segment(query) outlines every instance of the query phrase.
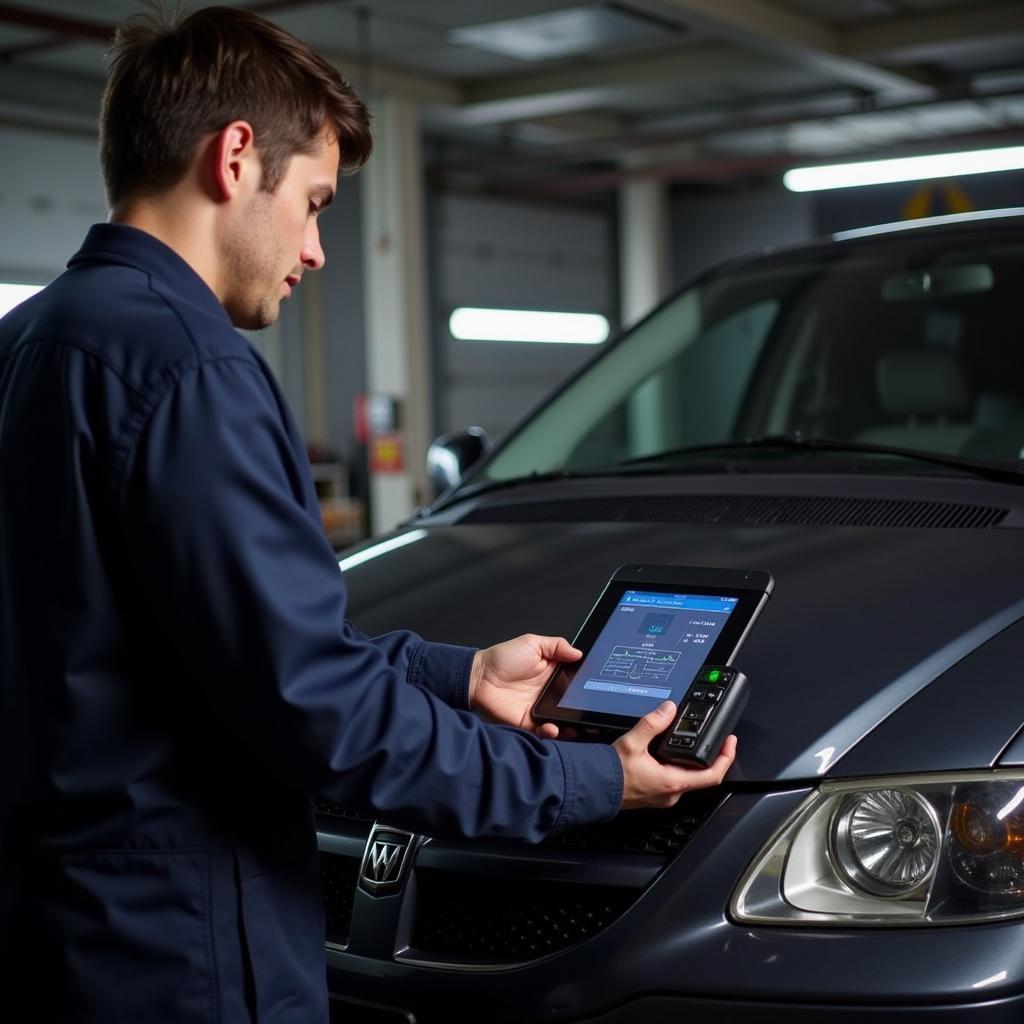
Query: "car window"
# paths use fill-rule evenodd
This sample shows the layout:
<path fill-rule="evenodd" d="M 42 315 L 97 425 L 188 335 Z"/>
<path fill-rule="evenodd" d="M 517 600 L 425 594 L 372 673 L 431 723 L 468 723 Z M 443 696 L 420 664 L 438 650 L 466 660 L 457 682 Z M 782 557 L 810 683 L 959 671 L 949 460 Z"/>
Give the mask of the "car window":
<path fill-rule="evenodd" d="M 1016 463 L 1024 448 L 1024 346 L 1017 281 L 1024 279 L 1024 245 L 994 233 L 994 238 L 878 240 L 800 255 L 753 260 L 711 275 L 689 287 L 613 345 L 526 423 L 486 466 L 484 477 L 497 480 L 551 471 L 583 472 L 610 468 L 640 457 L 687 458 L 677 449 L 725 443 L 766 434 L 794 433 Z"/>
<path fill-rule="evenodd" d="M 663 364 L 655 368 L 585 434 L 568 454 L 564 466 L 569 471 L 583 471 L 687 445 L 711 444 L 731 435 L 741 402 L 759 353 L 781 303 L 768 298 L 730 314 L 705 329 L 695 331 L 688 344 L 680 343 Z"/>

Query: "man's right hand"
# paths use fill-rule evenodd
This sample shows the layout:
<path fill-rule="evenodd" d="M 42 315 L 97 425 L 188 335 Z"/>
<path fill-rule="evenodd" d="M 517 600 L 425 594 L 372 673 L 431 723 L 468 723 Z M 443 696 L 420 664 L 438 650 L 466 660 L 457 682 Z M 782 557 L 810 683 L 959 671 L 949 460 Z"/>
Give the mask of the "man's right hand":
<path fill-rule="evenodd" d="M 676 711 L 676 704 L 668 700 L 640 719 L 632 729 L 615 741 L 613 745 L 622 761 L 624 780 L 621 810 L 648 807 L 672 807 L 686 791 L 719 785 L 735 759 L 736 736 L 728 736 L 717 759 L 707 769 L 693 769 L 659 762 L 649 752 L 648 748 L 652 740 L 670 726 Z"/>

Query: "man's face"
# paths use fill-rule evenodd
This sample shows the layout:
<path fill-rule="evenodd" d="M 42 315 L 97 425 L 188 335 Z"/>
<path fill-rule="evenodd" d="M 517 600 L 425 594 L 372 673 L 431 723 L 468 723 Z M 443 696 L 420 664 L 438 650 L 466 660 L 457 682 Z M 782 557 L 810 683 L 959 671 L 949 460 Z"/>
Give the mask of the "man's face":
<path fill-rule="evenodd" d="M 317 216 L 331 201 L 336 188 L 340 154 L 338 143 L 324 137 L 313 152 L 293 156 L 277 189 L 273 194 L 257 190 L 247 201 L 235 228 L 224 241 L 225 271 L 224 305 L 236 327 L 251 330 L 263 329 L 278 319 L 281 301 L 289 296 L 305 271 L 320 269 L 326 261 L 319 240 Z"/>

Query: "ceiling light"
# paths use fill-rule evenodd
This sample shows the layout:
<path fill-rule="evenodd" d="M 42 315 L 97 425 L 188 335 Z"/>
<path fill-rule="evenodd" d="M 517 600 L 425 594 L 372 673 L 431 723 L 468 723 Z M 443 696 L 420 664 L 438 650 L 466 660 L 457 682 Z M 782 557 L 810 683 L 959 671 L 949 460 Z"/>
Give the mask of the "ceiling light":
<path fill-rule="evenodd" d="M 801 192 L 918 180 L 946 178 L 955 176 L 1024 169 L 1024 146 L 938 154 L 922 156 L 795 168 L 785 172 L 782 183 L 791 191 Z"/>
<path fill-rule="evenodd" d="M 454 310 L 449 321 L 449 331 L 457 340 L 584 344 L 601 344 L 609 335 L 609 325 L 606 317 L 596 314 L 477 308 L 462 307 Z"/>
<path fill-rule="evenodd" d="M 450 40 L 458 44 L 524 61 L 536 62 L 616 49 L 624 46 L 658 43 L 680 38 L 678 29 L 667 27 L 657 19 L 610 4 L 596 4 L 565 10 L 558 10 L 453 29 L 449 34 Z"/>

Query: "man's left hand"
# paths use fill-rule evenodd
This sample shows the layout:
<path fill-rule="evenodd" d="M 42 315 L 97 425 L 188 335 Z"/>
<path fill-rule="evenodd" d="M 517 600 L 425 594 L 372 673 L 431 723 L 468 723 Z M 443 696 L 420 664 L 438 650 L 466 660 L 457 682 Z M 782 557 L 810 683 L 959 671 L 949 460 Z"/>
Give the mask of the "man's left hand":
<path fill-rule="evenodd" d="M 553 738 L 558 735 L 558 727 L 551 723 L 538 725 L 530 714 L 542 688 L 559 663 L 577 661 L 583 655 L 564 638 L 527 634 L 477 652 L 472 665 L 469 698 L 470 707 L 492 722 L 512 725 L 533 731 L 542 737 Z"/>

